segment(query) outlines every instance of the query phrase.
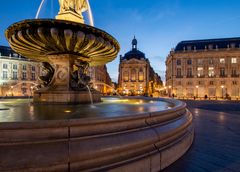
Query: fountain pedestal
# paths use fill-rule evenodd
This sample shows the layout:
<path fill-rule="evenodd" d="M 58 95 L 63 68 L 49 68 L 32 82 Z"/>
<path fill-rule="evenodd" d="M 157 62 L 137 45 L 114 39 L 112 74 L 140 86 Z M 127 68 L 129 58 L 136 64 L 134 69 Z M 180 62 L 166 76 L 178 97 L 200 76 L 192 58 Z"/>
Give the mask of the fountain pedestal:
<path fill-rule="evenodd" d="M 63 103 L 67 104 L 84 103 L 99 102 L 101 101 L 101 95 L 97 91 L 93 91 L 92 96 L 93 101 L 91 99 L 89 91 L 88 91 L 86 86 L 78 87 L 77 83 L 75 83 L 75 87 L 73 82 L 74 66 L 77 63 L 81 63 L 82 60 L 78 60 L 79 57 L 74 56 L 76 55 L 66 54 L 63 54 L 59 55 L 52 55 L 48 56 L 49 62 L 54 65 L 54 67 L 55 71 L 51 81 L 48 85 L 48 86 L 34 92 L 34 94 L 33 98 L 35 103 Z M 78 73 L 77 69 L 74 73 Z"/>

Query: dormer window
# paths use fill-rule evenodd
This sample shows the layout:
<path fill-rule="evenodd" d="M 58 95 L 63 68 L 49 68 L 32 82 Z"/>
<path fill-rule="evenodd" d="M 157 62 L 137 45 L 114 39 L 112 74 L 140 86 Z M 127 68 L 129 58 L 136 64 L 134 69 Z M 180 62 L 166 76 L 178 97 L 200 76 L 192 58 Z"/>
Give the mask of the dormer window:
<path fill-rule="evenodd" d="M 191 46 L 187 46 L 187 50 L 190 51 L 192 50 L 192 47 Z"/>
<path fill-rule="evenodd" d="M 213 45 L 211 44 L 209 44 L 208 47 L 208 49 L 212 50 L 213 49 Z"/>
<path fill-rule="evenodd" d="M 235 48 L 235 43 L 231 43 L 231 48 Z"/>

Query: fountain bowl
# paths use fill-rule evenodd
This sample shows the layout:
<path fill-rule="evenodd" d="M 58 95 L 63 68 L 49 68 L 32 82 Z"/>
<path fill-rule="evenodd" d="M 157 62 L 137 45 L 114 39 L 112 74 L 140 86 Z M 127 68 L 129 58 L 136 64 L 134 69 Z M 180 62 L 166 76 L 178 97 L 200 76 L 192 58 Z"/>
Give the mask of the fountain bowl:
<path fill-rule="evenodd" d="M 89 62 L 90 66 L 104 65 L 105 64 L 112 61 L 117 55 L 120 49 L 119 43 L 110 35 L 104 31 L 88 25 L 65 20 L 45 19 L 31 19 L 18 22 L 12 25 L 6 30 L 5 35 L 12 49 L 22 55 L 22 56 L 41 61 L 50 61 L 48 56 L 54 55 L 67 54 L 71 54 L 77 59 Z"/>

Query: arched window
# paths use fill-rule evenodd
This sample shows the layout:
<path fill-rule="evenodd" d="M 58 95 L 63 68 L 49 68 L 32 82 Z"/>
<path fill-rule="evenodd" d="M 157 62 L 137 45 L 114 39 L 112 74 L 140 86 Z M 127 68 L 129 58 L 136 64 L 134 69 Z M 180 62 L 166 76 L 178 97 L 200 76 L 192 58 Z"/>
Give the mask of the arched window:
<path fill-rule="evenodd" d="M 139 73 L 139 80 L 140 82 L 144 81 L 144 73 L 142 68 L 140 68 Z"/>
<path fill-rule="evenodd" d="M 129 75 L 128 71 L 124 71 L 123 76 L 124 83 L 125 81 L 126 83 L 129 79 Z"/>
<path fill-rule="evenodd" d="M 131 81 L 136 81 L 136 69 L 132 69 L 131 72 Z"/>

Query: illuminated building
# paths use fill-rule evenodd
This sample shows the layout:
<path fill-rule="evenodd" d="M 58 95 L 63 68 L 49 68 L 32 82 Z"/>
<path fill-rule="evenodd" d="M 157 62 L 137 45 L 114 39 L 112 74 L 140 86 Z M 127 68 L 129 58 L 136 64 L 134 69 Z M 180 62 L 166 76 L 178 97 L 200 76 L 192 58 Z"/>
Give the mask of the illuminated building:
<path fill-rule="evenodd" d="M 128 52 L 123 56 L 120 56 L 119 73 L 119 87 L 118 89 L 121 94 L 126 95 L 145 95 L 154 96 L 152 95 L 159 90 L 156 89 L 158 89 L 162 86 L 162 82 L 160 77 L 156 74 L 151 66 L 149 61 L 145 56 L 145 54 L 137 49 L 137 41 L 135 37 L 132 41 L 132 50 Z"/>
<path fill-rule="evenodd" d="M 90 66 L 89 73 L 89 74 L 91 78 L 91 82 L 93 85 L 93 86 L 95 89 L 103 94 L 111 94 L 113 91 L 111 87 L 112 86 L 112 82 L 109 73 L 108 73 L 106 65 L 101 66 L 91 67 Z"/>
<path fill-rule="evenodd" d="M 167 58 L 166 63 L 167 70 L 166 71 L 166 84 L 169 95 L 173 96 L 173 95 L 181 98 L 185 97 L 190 98 L 190 97 L 209 98 L 227 98 L 238 99 L 240 94 L 239 92 L 240 80 L 239 76 L 240 72 L 240 38 L 227 38 L 223 39 L 211 39 L 203 40 L 183 41 L 178 44 L 175 49 L 171 51 Z"/>
<path fill-rule="evenodd" d="M 10 47 L 0 46 L 0 96 L 31 96 L 33 91 L 36 87 L 37 83 L 37 77 L 39 76 L 40 70 L 40 65 L 39 63 L 25 58 L 14 52 Z"/>

